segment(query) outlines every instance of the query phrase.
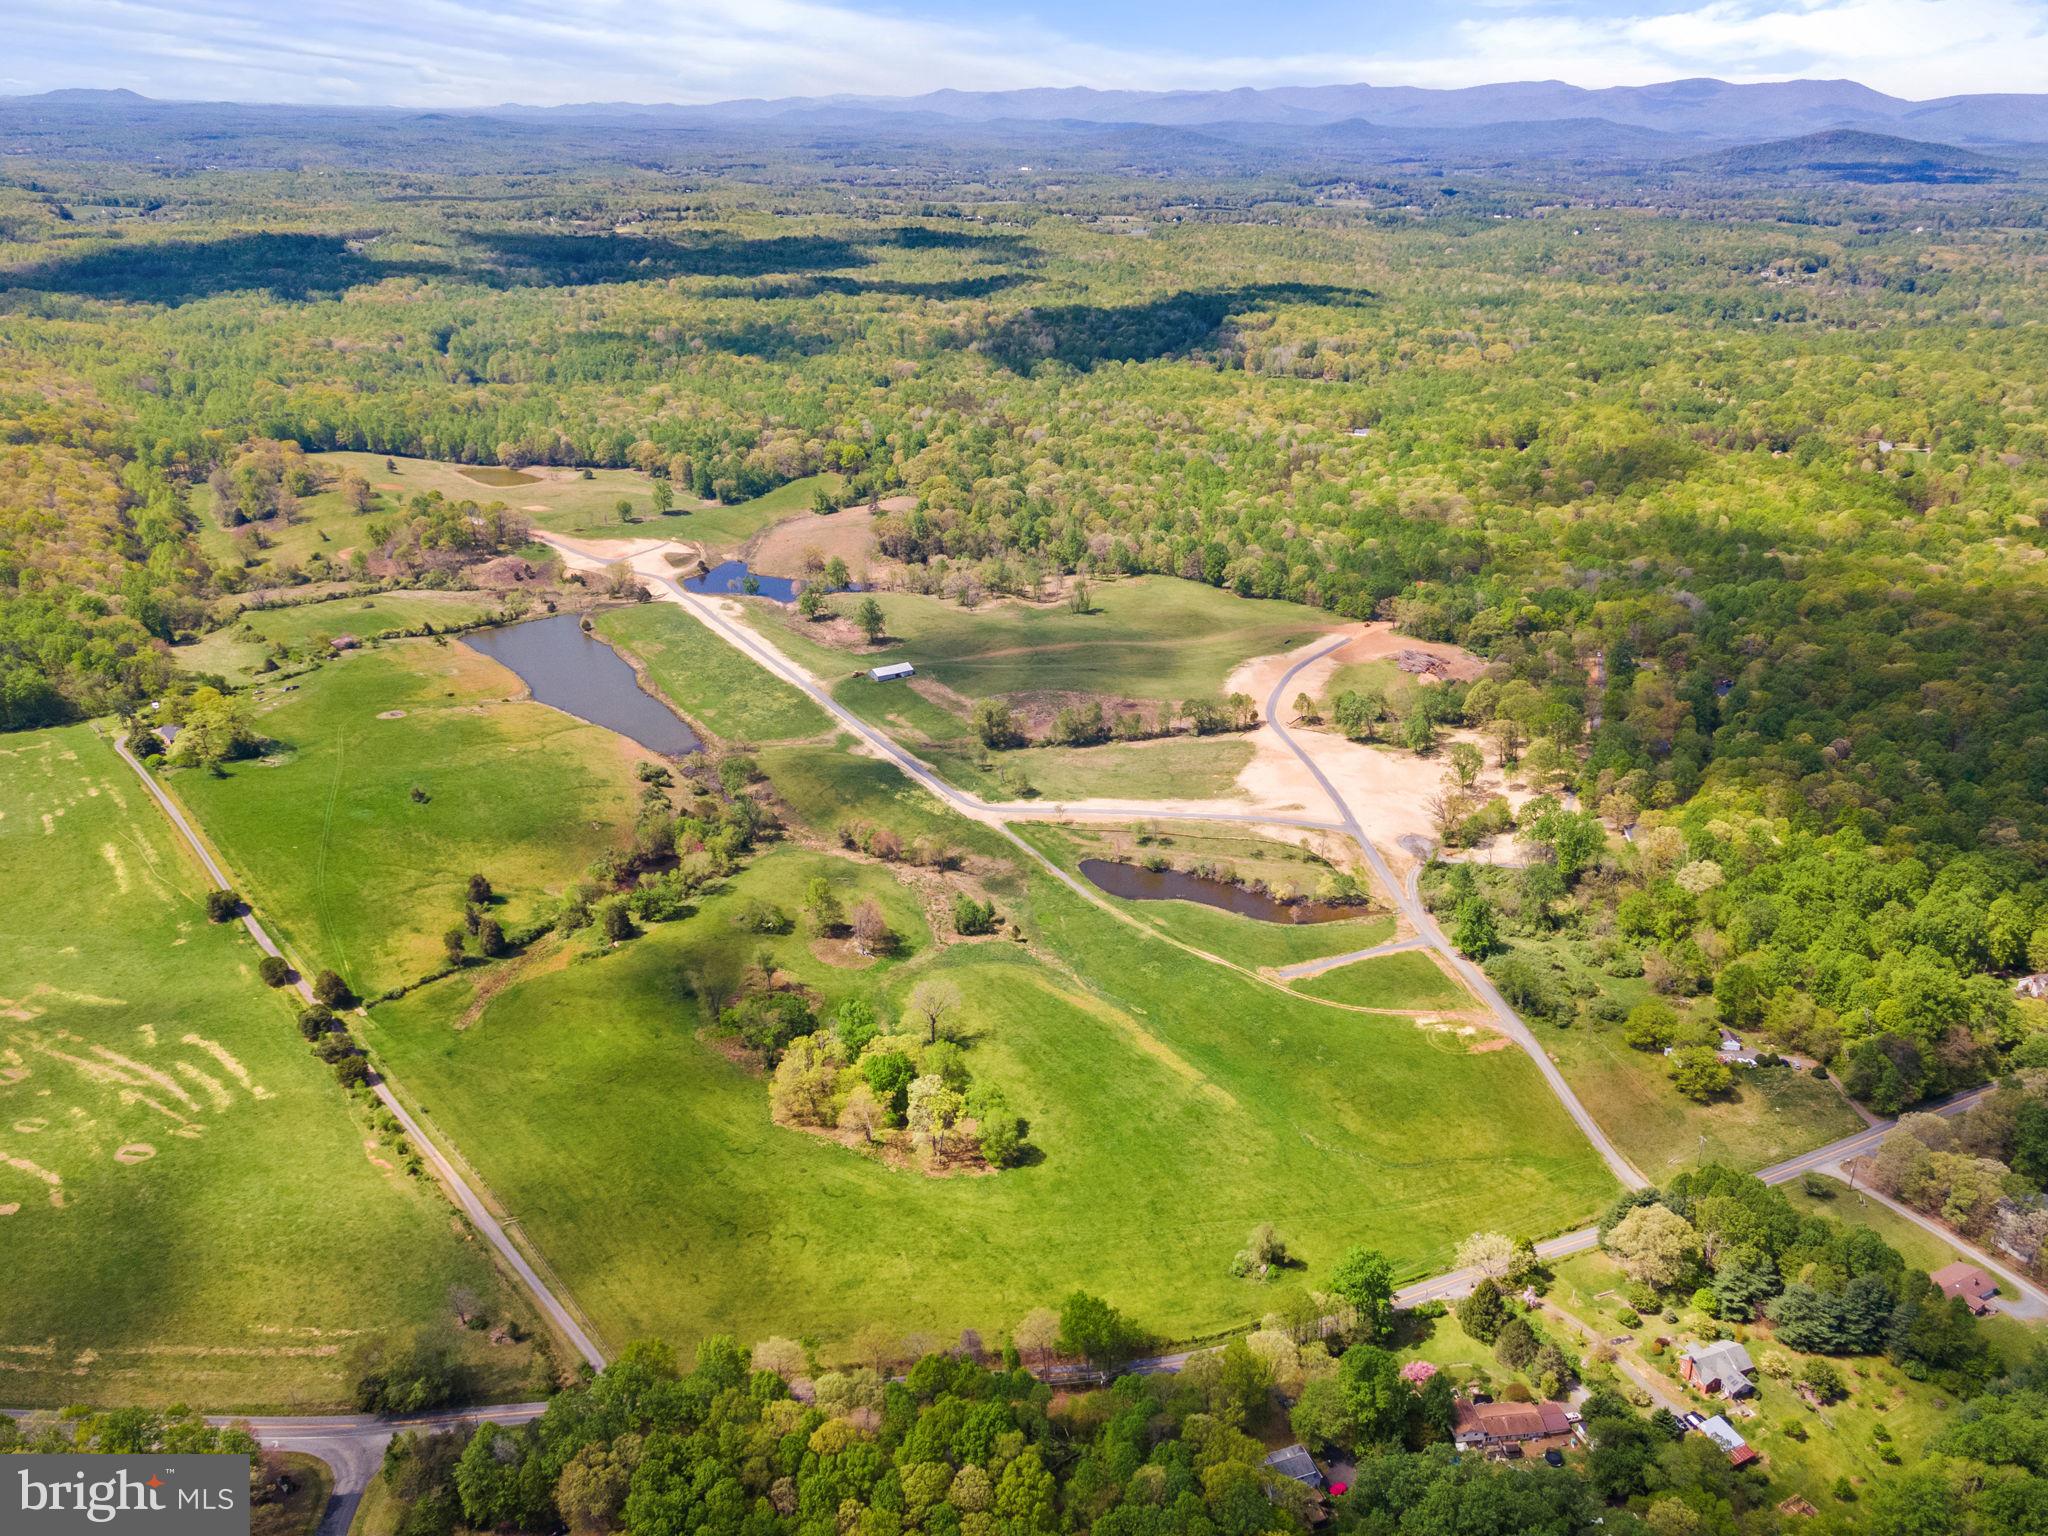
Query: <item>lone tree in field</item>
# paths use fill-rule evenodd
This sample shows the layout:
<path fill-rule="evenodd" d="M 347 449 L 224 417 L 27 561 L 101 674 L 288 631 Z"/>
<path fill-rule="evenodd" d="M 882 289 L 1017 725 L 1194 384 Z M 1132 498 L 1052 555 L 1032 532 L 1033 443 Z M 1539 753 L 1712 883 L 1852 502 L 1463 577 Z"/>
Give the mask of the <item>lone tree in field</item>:
<path fill-rule="evenodd" d="M 806 925 L 815 936 L 824 937 L 838 929 L 844 922 L 843 906 L 825 876 L 816 876 L 807 883 L 802 904 L 802 911 Z"/>
<path fill-rule="evenodd" d="M 1321 723 L 1321 716 L 1312 698 L 1304 691 L 1296 694 L 1292 707 L 1298 723 L 1313 725 Z"/>
<path fill-rule="evenodd" d="M 869 644 L 878 644 L 886 632 L 886 620 L 880 605 L 870 596 L 863 599 L 855 611 L 854 620 Z"/>
<path fill-rule="evenodd" d="M 339 975 L 329 968 L 319 972 L 313 983 L 313 991 L 316 999 L 322 1004 L 332 1009 L 349 1007 L 355 1000 L 352 991 Z"/>
<path fill-rule="evenodd" d="M 944 979 L 928 978 L 917 983 L 912 989 L 906 1002 L 906 1020 L 926 1029 L 928 1042 L 936 1044 L 940 1037 L 941 1024 L 945 1017 L 959 1008 L 963 1000 L 959 987 Z"/>
<path fill-rule="evenodd" d="M 494 901 L 494 892 L 490 880 L 480 872 L 469 876 L 466 889 L 466 899 L 472 906 L 489 906 Z"/>
<path fill-rule="evenodd" d="M 210 921 L 216 923 L 228 922 L 240 914 L 242 903 L 239 895 L 235 890 L 223 888 L 209 891 L 205 899 L 206 911 Z"/>
<path fill-rule="evenodd" d="M 872 956 L 884 953 L 891 944 L 892 936 L 880 907 L 872 898 L 861 900 L 854 912 L 851 925 L 855 944 L 861 953 Z"/>
<path fill-rule="evenodd" d="M 655 481 L 652 492 L 652 507 L 657 514 L 666 515 L 673 509 L 675 502 L 673 490 L 666 480 Z"/>

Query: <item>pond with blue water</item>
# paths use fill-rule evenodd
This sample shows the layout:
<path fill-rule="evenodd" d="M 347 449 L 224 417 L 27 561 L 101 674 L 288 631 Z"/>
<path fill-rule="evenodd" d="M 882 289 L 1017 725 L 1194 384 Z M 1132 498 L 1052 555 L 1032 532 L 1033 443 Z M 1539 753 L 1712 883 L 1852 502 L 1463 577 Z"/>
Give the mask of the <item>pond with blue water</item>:
<path fill-rule="evenodd" d="M 604 642 L 583 630 L 579 615 L 561 614 L 502 627 L 469 631 L 463 642 L 512 671 L 526 684 L 534 699 L 584 721 L 610 729 L 659 754 L 678 756 L 701 750 L 702 743 L 687 723 L 642 687 L 633 668 Z"/>
<path fill-rule="evenodd" d="M 733 559 L 724 561 L 704 572 L 685 579 L 681 585 L 689 592 L 706 595 L 742 595 L 759 596 L 784 604 L 794 602 L 805 583 L 795 579 L 753 572 L 744 560 Z M 864 589 L 857 583 L 831 591 L 859 591 Z"/>

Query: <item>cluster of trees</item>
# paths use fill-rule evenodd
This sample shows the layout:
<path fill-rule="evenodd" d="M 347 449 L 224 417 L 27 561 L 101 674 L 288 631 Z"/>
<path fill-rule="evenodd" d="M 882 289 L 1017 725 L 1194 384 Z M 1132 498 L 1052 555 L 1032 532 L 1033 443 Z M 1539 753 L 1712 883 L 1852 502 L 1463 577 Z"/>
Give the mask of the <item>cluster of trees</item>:
<path fill-rule="evenodd" d="M 1970 1238 L 2001 1250 L 2039 1274 L 2048 1255 L 2048 1074 L 2033 1067 L 2016 1074 L 1960 1115 L 1907 1114 L 1879 1148 L 1868 1175 L 1876 1187 L 1944 1222 Z"/>
<path fill-rule="evenodd" d="M 1992 1356 L 1965 1301 L 1948 1297 L 1869 1228 L 1798 1213 L 1781 1191 L 1717 1164 L 1675 1177 L 1665 1189 L 1633 1192 L 1620 1197 L 1601 1220 L 1601 1244 L 1629 1278 L 1631 1304 L 1643 1311 L 1659 1309 L 1665 1296 L 1689 1297 L 1692 1306 L 1737 1328 L 1767 1317 L 1780 1344 L 1809 1354 L 1838 1355 L 1886 1354 L 1906 1375 L 1964 1393 L 1980 1388 L 1992 1373 Z"/>
<path fill-rule="evenodd" d="M 1097 700 L 1063 706 L 1035 739 L 1007 701 L 997 695 L 976 701 L 971 722 L 981 745 L 993 752 L 1035 746 L 1085 747 L 1116 741 L 1146 740 L 1187 731 L 1198 736 L 1251 730 L 1259 724 L 1256 704 L 1247 694 L 1233 693 L 1219 700 L 1189 699 L 1176 707 L 1147 708 Z"/>
<path fill-rule="evenodd" d="M 764 1006 L 759 995 L 723 1012 L 721 1020 L 774 1066 L 769 1099 L 779 1121 L 816 1129 L 837 1131 L 854 1145 L 878 1151 L 907 1144 L 935 1168 L 977 1163 L 998 1169 L 1016 1163 L 1025 1152 L 1027 1127 L 997 1086 L 972 1079 L 967 1052 L 950 1025 L 963 1000 L 952 982 L 928 977 L 909 989 L 896 1030 L 884 1030 L 877 1003 L 861 996 L 842 1000 L 828 1022 L 819 1020 L 804 995 L 786 991 Z"/>

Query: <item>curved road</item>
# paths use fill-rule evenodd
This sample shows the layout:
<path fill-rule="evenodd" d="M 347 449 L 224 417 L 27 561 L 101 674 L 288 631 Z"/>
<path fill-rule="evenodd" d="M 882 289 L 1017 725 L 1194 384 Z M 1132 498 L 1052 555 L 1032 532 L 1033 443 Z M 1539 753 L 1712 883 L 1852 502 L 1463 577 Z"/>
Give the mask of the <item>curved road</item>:
<path fill-rule="evenodd" d="M 399 1123 L 455 1201 L 527 1289 L 536 1305 L 593 1368 L 602 1370 L 606 1358 L 569 1309 L 536 1272 L 468 1182 L 426 1134 L 380 1076 L 372 1081 L 373 1092 Z M 113 746 L 122 759 L 127 762 L 219 888 L 232 889 L 233 884 L 174 801 L 129 750 L 125 737 L 115 736 Z M 241 920 L 263 953 L 282 956 L 282 952 L 246 904 Z M 293 986 L 306 1004 L 316 1001 L 304 976 L 295 976 Z"/>
<path fill-rule="evenodd" d="M 1348 642 L 1341 638 L 1300 658 L 1277 680 L 1265 703 L 1269 726 L 1315 779 L 1341 815 L 1342 829 L 1359 847 L 1370 867 L 1420 936 L 1487 1006 L 1499 1031 L 1518 1045 L 1536 1065 L 1554 1095 L 1626 1188 L 1647 1188 L 1648 1181 L 1628 1163 L 1574 1093 L 1540 1043 L 1484 972 L 1454 948 L 1419 897 L 1414 880 L 1401 883 L 1364 831 L 1341 794 L 1314 759 L 1282 724 L 1280 702 L 1285 689 L 1299 672 Z"/>

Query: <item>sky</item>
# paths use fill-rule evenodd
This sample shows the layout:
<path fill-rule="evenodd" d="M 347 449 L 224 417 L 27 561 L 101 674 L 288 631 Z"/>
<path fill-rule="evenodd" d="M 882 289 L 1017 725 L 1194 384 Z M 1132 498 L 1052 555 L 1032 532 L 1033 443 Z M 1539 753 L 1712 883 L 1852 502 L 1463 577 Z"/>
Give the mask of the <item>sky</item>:
<path fill-rule="evenodd" d="M 2048 92 L 2048 0 L 1526 0 L 1035 0 L 553 0 L 1 0 L 0 95 L 67 87 L 125 88 L 160 98 L 430 107 L 606 101 L 683 102 L 841 93 L 899 96 L 947 87 L 976 90 L 1037 86 L 1161 89 L 1359 82 L 1445 87 L 1552 78 L 1596 88 L 1708 74 L 1733 81 L 1845 77 L 1907 99 L 1986 91 Z"/>

